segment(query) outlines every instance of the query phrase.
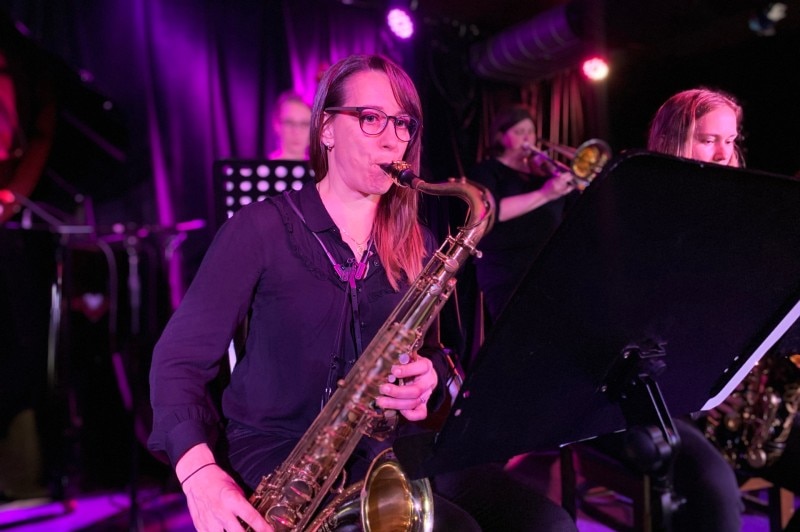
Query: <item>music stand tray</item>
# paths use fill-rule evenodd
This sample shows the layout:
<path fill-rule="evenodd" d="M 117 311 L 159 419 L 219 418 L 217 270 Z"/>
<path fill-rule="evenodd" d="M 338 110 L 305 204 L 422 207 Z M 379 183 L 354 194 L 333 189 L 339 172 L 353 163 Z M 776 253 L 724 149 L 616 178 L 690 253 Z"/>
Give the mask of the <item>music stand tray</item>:
<path fill-rule="evenodd" d="M 504 460 L 520 453 L 548 449 L 628 428 L 632 419 L 615 396 L 630 375 L 622 371 L 629 353 L 656 353 L 661 370 L 654 376 L 671 415 L 682 415 L 712 408 L 726 397 L 767 350 L 783 335 L 800 314 L 800 181 L 788 177 L 702 163 L 635 150 L 613 159 L 584 193 L 532 265 L 478 353 L 478 361 L 463 386 L 440 433 L 400 438 L 394 446 L 399 460 L 412 477 L 430 476 L 486 462 Z"/>

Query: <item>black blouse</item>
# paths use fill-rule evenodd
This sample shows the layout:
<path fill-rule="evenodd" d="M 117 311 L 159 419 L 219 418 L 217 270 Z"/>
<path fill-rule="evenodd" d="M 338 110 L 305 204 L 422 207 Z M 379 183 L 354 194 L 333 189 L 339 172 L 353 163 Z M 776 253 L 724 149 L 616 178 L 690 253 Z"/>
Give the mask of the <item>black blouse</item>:
<path fill-rule="evenodd" d="M 230 375 L 230 382 L 222 394 L 222 417 L 257 431 L 277 447 L 300 438 L 320 411 L 321 398 L 326 384 L 334 343 L 346 308 L 347 332 L 343 346 L 345 358 L 356 350 L 351 327 L 352 313 L 345 305 L 346 283 L 340 280 L 314 232 L 339 264 L 355 259 L 323 205 L 315 186 L 289 192 L 305 219 L 305 224 L 280 195 L 242 208 L 220 228 L 182 302 L 155 347 L 150 379 L 154 426 L 149 442 L 150 450 L 165 451 L 173 464 L 190 448 L 199 443 L 209 443 L 218 423 L 217 411 L 209 401 L 206 387 L 217 375 L 238 324 L 249 314 L 248 334 L 243 355 Z M 366 277 L 357 282 L 359 326 L 365 348 L 405 293 L 405 285 L 399 294 L 392 289 L 376 253 L 369 255 Z M 434 402 L 441 401 L 447 366 L 444 358 L 431 356 L 441 380 Z M 434 244 L 430 234 L 426 232 L 429 253 Z"/>

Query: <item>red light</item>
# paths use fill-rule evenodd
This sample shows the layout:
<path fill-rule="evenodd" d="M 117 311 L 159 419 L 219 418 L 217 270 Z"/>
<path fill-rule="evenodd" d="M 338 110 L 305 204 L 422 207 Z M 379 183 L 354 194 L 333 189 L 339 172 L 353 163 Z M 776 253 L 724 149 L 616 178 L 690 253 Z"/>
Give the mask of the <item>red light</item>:
<path fill-rule="evenodd" d="M 597 81 L 605 79 L 609 73 L 609 65 L 603 58 L 597 57 L 593 57 L 583 62 L 582 69 L 583 74 L 590 80 Z"/>

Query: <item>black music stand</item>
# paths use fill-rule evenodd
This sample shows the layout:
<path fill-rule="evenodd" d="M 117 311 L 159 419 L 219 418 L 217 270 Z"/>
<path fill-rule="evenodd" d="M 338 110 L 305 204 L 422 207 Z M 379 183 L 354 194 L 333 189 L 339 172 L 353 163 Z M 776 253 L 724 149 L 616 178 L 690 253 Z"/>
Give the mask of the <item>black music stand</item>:
<path fill-rule="evenodd" d="M 409 475 L 418 478 L 580 441 L 645 423 L 672 423 L 669 416 L 693 413 L 719 404 L 800 315 L 800 224 L 798 220 L 800 181 L 782 176 L 706 164 L 644 152 L 632 152 L 613 159 L 582 196 L 533 264 L 479 352 L 478 359 L 439 434 L 403 437 L 395 443 L 395 452 Z"/>
<path fill-rule="evenodd" d="M 307 161 L 254 159 L 222 159 L 214 161 L 212 171 L 214 186 L 214 198 L 215 220 L 218 227 L 236 211 L 243 206 L 253 202 L 260 201 L 271 195 L 275 195 L 290 189 L 298 190 L 307 183 L 314 183 L 314 174 Z"/>

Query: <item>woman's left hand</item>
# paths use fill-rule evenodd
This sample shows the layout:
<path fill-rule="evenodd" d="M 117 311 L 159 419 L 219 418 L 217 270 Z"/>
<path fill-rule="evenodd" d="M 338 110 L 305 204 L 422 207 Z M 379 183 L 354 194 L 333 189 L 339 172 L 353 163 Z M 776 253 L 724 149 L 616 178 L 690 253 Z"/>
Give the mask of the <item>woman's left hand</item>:
<path fill-rule="evenodd" d="M 417 421 L 427 418 L 427 403 L 436 387 L 438 382 L 438 377 L 430 360 L 414 353 L 408 363 L 393 365 L 388 382 L 381 385 L 379 390 L 382 395 L 375 399 L 378 407 L 397 410 L 408 420 Z"/>

